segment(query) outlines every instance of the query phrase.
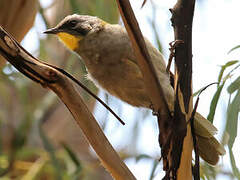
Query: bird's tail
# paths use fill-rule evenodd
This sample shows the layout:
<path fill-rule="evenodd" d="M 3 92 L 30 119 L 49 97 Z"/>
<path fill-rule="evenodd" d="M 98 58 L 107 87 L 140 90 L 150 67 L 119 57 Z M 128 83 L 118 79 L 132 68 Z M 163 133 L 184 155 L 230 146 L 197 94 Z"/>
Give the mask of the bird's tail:
<path fill-rule="evenodd" d="M 217 133 L 217 129 L 212 125 L 214 124 L 211 123 L 201 115 L 198 112 L 197 114 L 196 112 L 194 120 L 195 118 L 194 124 L 197 142 L 197 145 L 199 152 L 200 157 L 210 164 L 212 165 L 216 165 L 219 159 L 220 154 L 221 155 L 223 155 L 226 153 L 224 148 L 222 144 L 220 144 L 216 138 L 213 136 Z"/>

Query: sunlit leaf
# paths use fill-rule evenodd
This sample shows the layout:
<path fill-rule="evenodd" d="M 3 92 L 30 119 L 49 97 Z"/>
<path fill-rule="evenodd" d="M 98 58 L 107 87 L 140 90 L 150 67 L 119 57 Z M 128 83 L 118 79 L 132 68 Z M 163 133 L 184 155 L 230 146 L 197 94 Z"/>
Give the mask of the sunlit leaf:
<path fill-rule="evenodd" d="M 21 180 L 25 180 L 36 179 L 37 174 L 38 174 L 46 162 L 46 158 L 45 157 L 41 157 L 37 160 L 36 160 L 27 172 L 21 179 Z"/>

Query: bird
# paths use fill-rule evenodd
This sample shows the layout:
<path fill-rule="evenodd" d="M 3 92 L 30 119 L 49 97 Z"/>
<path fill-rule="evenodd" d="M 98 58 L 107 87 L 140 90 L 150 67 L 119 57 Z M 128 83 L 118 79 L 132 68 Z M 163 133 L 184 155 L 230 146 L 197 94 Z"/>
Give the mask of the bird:
<path fill-rule="evenodd" d="M 143 76 L 139 67 L 127 32 L 125 28 L 118 24 L 111 24 L 95 16 L 72 14 L 67 16 L 54 27 L 47 30 L 43 33 L 57 35 L 58 39 L 71 51 L 76 53 L 84 61 L 88 74 L 88 78 L 92 80 L 96 85 L 102 88 L 112 95 L 133 106 L 149 108 L 151 107 L 151 101 L 146 90 L 143 79 Z M 200 114 L 196 113 L 194 117 L 195 130 L 199 155 L 207 162 L 211 165 L 216 165 L 219 159 L 219 156 L 225 154 L 225 148 L 217 140 L 214 136 L 217 132 L 217 128 Z M 174 90 L 170 82 L 170 76 L 166 69 L 165 61 L 163 56 L 151 43 L 147 38 L 144 38 L 151 60 L 155 69 L 170 111 L 174 111 Z"/>

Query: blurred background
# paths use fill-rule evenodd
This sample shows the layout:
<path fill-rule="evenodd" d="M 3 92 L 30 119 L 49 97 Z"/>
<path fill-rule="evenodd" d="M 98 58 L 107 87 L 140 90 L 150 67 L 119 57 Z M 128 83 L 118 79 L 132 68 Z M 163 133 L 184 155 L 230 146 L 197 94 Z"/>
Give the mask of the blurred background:
<path fill-rule="evenodd" d="M 33 179 L 46 180 L 64 179 L 105 180 L 112 179 L 100 164 L 96 155 L 89 145 L 84 136 L 67 109 L 53 93 L 28 79 L 16 70 L 1 57 L 0 62 L 0 180 L 16 179 L 29 180 Z M 162 162 L 158 161 L 160 157 L 160 149 L 158 143 L 158 132 L 156 119 L 149 110 L 132 107 L 96 88 L 93 83 L 86 79 L 86 70 L 81 60 L 74 54 L 70 52 L 53 36 L 47 36 L 42 33 L 46 29 L 54 26 L 67 15 L 77 13 L 97 16 L 108 22 L 122 24 L 115 1 L 111 0 L 27 0 L 0 0 L 0 24 L 7 30 L 29 51 L 35 56 L 43 61 L 56 65 L 64 69 L 73 75 L 97 94 L 125 121 L 126 125 L 122 126 L 109 112 L 81 89 L 77 87 L 88 106 L 95 116 L 110 141 L 138 180 L 160 179 L 165 175 L 162 171 Z M 240 179 L 239 167 L 240 157 L 238 156 L 240 139 L 237 135 L 240 105 L 240 74 L 239 65 L 240 45 L 239 0 L 197 0 L 193 26 L 193 88 L 194 92 L 213 82 L 219 82 L 219 84 L 208 88 L 200 97 L 198 111 L 214 123 L 219 130 L 217 137 L 226 146 L 227 154 L 221 159 L 216 167 L 212 167 L 201 161 L 201 179 Z M 169 53 L 169 44 L 174 38 L 170 20 L 171 16 L 169 9 L 174 6 L 176 0 L 161 1 L 153 0 L 148 0 L 142 9 L 142 0 L 132 0 L 131 2 L 143 34 L 162 52 L 167 60 Z"/>

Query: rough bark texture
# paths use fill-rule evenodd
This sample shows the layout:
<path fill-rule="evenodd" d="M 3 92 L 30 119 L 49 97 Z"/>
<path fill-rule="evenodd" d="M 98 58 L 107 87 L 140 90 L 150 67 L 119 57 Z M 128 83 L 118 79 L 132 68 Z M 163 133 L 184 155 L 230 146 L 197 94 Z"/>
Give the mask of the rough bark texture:
<path fill-rule="evenodd" d="M 171 8 L 172 16 L 172 23 L 174 30 L 175 40 L 180 40 L 184 43 L 180 43 L 176 46 L 175 53 L 175 90 L 176 94 L 175 111 L 174 125 L 177 129 L 177 139 L 183 139 L 185 135 L 184 143 L 178 146 L 183 149 L 181 154 L 181 150 L 174 151 L 173 158 L 174 162 L 173 167 L 178 168 L 177 175 L 177 179 L 181 179 L 188 180 L 192 179 L 191 165 L 192 157 L 192 149 L 193 149 L 191 133 L 191 129 L 189 123 L 186 127 L 186 122 L 191 118 L 191 114 L 193 109 L 192 100 L 192 28 L 193 16 L 194 12 L 195 0 L 179 0 L 176 4 L 172 10 Z M 178 160 L 179 155 L 182 158 Z"/>
<path fill-rule="evenodd" d="M 180 43 L 180 45 L 176 47 L 176 68 L 175 91 L 176 97 L 174 115 L 172 118 L 164 96 L 161 86 L 157 80 L 157 76 L 155 72 L 149 56 L 140 30 L 130 4 L 128 0 L 117 0 L 120 12 L 132 43 L 141 70 L 144 77 L 144 81 L 152 101 L 154 110 L 158 112 L 158 121 L 160 132 L 159 140 L 161 148 L 164 166 L 162 167 L 166 172 L 164 179 L 191 179 L 192 177 L 191 169 L 192 149 L 191 127 L 185 122 L 190 119 L 192 110 L 192 101 L 191 97 L 192 93 L 191 83 L 192 75 L 192 41 L 191 37 L 192 29 L 192 22 L 194 6 L 194 1 L 188 0 L 183 1 L 179 0 L 173 10 L 173 17 L 172 19 L 175 30 L 175 40 L 183 40 L 184 43 Z"/>

